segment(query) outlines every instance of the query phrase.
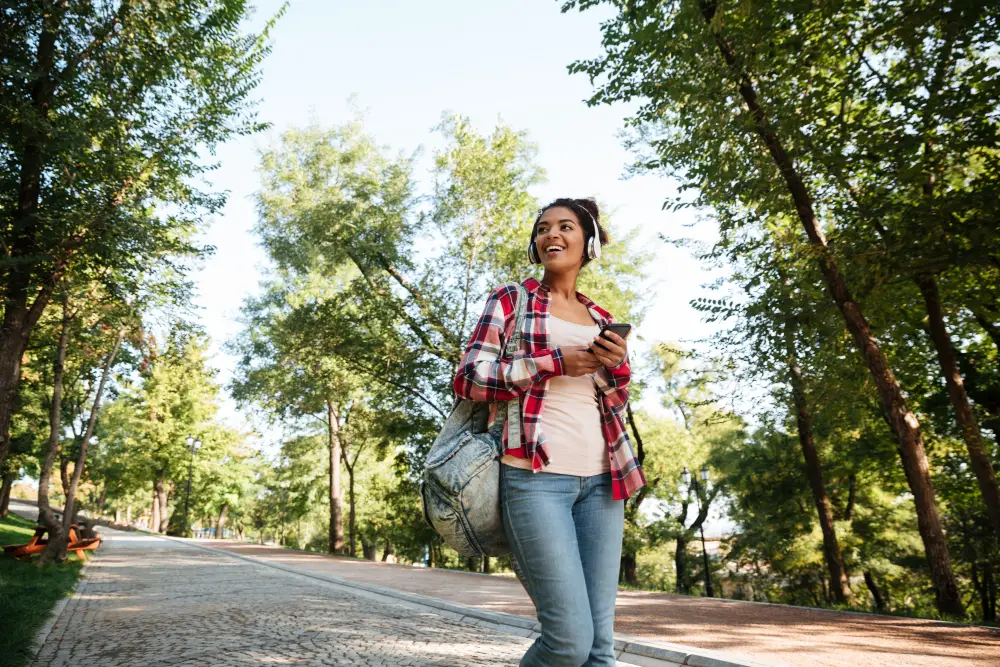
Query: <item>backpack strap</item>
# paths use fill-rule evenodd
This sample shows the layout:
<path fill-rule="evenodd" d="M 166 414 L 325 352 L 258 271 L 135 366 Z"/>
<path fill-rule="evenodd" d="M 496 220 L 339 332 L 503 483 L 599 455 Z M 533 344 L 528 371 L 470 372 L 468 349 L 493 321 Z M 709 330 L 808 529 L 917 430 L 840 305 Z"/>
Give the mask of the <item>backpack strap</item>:
<path fill-rule="evenodd" d="M 504 356 L 511 360 L 520 347 L 523 337 L 522 331 L 525 318 L 528 298 L 527 290 L 519 283 L 515 283 L 517 294 L 515 308 L 515 320 L 513 330 L 505 345 Z M 520 397 L 507 402 L 507 440 L 508 446 L 515 442 L 515 447 L 520 445 L 521 434 L 520 419 Z"/>

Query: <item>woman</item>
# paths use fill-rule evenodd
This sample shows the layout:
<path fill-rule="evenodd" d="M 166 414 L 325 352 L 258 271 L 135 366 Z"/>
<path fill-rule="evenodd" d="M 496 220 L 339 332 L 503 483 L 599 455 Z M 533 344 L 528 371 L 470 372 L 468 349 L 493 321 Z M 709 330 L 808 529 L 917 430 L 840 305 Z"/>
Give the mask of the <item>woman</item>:
<path fill-rule="evenodd" d="M 542 209 L 535 222 L 529 245 L 529 260 L 545 267 L 542 280 L 528 279 L 523 283 L 528 295 L 521 350 L 513 359 L 500 358 L 515 318 L 516 289 L 508 285 L 491 293 L 453 382 L 458 395 L 471 400 L 501 402 L 521 397 L 520 442 L 508 442 L 505 427 L 501 490 L 505 531 L 541 624 L 541 633 L 520 662 L 521 666 L 573 667 L 615 664 L 613 631 L 624 517 L 624 499 L 646 484 L 626 434 L 622 416 L 628 397 L 629 367 L 626 340 L 609 332 L 609 340 L 599 337 L 600 325 L 613 321 L 610 315 L 576 290 L 580 269 L 598 256 L 607 239 L 595 201 L 588 199 L 558 199 Z"/>

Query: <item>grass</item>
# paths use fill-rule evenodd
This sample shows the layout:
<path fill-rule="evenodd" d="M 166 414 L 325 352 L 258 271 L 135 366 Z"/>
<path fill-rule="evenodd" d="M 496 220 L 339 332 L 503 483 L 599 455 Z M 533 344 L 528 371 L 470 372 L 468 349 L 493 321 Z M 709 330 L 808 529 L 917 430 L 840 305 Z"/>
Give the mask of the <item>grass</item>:
<path fill-rule="evenodd" d="M 18 561 L 6 555 L 0 555 L 0 667 L 20 667 L 27 664 L 33 656 L 33 639 L 59 600 L 71 594 L 79 577 L 83 563 L 73 554 L 66 563 L 60 565 L 54 564 L 41 569 L 36 566 L 37 557 L 30 561 Z M 35 530 L 35 523 L 12 514 L 0 520 L 0 545 L 28 542 Z"/>

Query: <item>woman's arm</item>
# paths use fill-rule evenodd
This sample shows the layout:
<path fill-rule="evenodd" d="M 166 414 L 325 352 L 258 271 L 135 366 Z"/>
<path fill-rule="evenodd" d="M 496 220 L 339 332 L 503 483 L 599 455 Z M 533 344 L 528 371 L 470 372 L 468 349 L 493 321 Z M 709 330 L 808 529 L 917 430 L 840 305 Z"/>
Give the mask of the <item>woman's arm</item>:
<path fill-rule="evenodd" d="M 625 409 L 630 394 L 626 388 L 629 383 L 631 374 L 626 340 L 622 338 L 613 332 L 607 331 L 609 341 L 598 336 L 591 345 L 591 349 L 595 350 L 597 357 L 604 363 L 594 375 L 596 385 L 605 397 L 606 405 L 615 412 L 620 412 Z"/>
<path fill-rule="evenodd" d="M 506 286 L 495 289 L 490 296 L 473 332 L 457 371 L 453 386 L 457 396 L 474 401 L 509 401 L 526 392 L 531 385 L 553 376 L 565 374 L 562 352 L 558 349 L 546 349 L 527 355 L 517 354 L 515 359 L 501 359 L 506 339 L 504 333 L 508 312 L 513 319 L 516 290 Z"/>

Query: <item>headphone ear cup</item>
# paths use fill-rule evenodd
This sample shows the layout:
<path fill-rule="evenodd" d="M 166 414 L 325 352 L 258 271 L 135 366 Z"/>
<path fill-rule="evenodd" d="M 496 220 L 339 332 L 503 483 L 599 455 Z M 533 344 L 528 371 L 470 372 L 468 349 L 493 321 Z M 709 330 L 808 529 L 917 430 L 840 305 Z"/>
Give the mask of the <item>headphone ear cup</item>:
<path fill-rule="evenodd" d="M 591 237 L 588 241 L 587 246 L 587 257 L 590 259 L 595 259 L 599 254 L 599 250 L 595 255 L 595 238 Z"/>
<path fill-rule="evenodd" d="M 538 254 L 536 245 L 534 241 L 529 243 L 527 252 L 528 258 L 529 263 L 533 265 L 540 263 L 540 258 Z"/>
<path fill-rule="evenodd" d="M 595 236 L 591 238 L 589 252 L 590 250 L 590 257 L 593 259 L 597 259 L 601 257 L 602 246 L 599 238 L 595 234 Z"/>

